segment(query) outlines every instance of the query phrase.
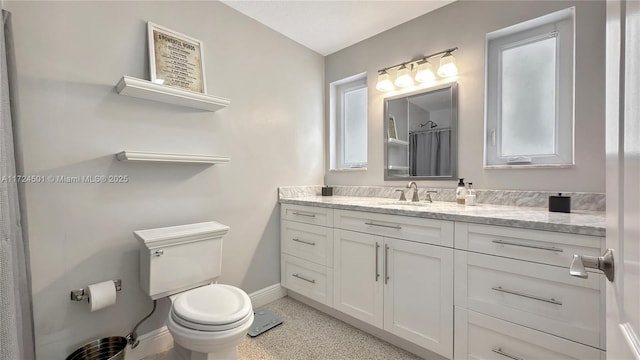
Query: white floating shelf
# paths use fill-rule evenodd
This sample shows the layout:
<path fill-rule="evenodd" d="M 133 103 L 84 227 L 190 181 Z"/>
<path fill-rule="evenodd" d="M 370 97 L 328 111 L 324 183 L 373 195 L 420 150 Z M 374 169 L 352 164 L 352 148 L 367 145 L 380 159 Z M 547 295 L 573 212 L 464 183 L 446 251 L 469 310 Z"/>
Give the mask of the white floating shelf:
<path fill-rule="evenodd" d="M 166 103 L 203 110 L 214 112 L 226 107 L 230 104 L 230 100 L 210 95 L 203 94 L 159 84 L 148 81 L 127 76 L 123 76 L 115 88 L 119 94 L 139 98 Z"/>
<path fill-rule="evenodd" d="M 409 143 L 406 141 L 390 138 L 389 137 L 388 142 L 389 144 L 400 145 L 404 146 L 408 146 Z"/>
<path fill-rule="evenodd" d="M 190 163 L 213 164 L 222 164 L 230 162 L 231 158 L 227 156 L 209 155 L 187 154 L 157 153 L 151 152 L 123 151 L 116 154 L 116 158 L 120 161 L 154 162 L 179 163 Z"/>

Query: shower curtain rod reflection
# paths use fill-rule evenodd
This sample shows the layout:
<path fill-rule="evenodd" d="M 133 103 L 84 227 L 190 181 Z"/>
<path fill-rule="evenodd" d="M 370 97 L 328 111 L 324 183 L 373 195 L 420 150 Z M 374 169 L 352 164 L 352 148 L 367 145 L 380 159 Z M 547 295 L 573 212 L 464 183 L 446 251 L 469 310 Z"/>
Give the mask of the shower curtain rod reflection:
<path fill-rule="evenodd" d="M 432 132 L 449 131 L 452 129 L 450 128 L 444 128 L 440 129 L 430 129 L 424 130 L 410 131 L 409 134 L 426 133 Z"/>

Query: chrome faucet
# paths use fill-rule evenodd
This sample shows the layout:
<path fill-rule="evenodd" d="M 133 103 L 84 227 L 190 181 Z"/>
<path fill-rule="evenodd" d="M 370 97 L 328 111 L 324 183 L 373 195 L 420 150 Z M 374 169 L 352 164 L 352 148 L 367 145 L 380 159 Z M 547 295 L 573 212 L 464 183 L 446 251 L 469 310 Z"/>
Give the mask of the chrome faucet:
<path fill-rule="evenodd" d="M 425 200 L 429 201 L 431 204 L 433 201 L 431 195 L 431 193 L 438 193 L 436 192 L 438 191 L 428 190 L 426 195 Z"/>
<path fill-rule="evenodd" d="M 405 190 L 400 189 L 396 189 L 395 192 L 401 192 L 401 194 L 399 200 L 400 201 L 406 201 L 405 192 Z"/>
<path fill-rule="evenodd" d="M 413 193 L 411 202 L 419 202 L 418 189 L 417 185 L 415 181 L 411 181 L 407 186 L 407 188 L 412 188 L 412 186 L 414 190 Z"/>

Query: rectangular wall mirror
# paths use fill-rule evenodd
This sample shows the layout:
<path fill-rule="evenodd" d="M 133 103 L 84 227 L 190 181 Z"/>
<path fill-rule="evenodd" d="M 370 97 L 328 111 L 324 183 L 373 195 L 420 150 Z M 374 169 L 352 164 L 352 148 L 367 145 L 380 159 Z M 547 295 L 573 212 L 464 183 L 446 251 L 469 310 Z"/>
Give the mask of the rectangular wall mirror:
<path fill-rule="evenodd" d="M 450 83 L 445 85 L 424 89 L 412 93 L 386 98 L 384 104 L 385 123 L 384 128 L 385 160 L 385 180 L 445 180 L 456 179 L 457 175 L 457 83 Z"/>

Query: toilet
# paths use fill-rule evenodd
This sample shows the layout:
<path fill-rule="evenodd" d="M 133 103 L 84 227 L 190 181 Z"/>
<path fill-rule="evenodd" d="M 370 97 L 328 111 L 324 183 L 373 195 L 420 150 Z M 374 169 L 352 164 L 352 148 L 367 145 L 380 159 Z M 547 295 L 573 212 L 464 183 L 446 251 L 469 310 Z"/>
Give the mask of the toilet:
<path fill-rule="evenodd" d="M 140 282 L 143 289 L 153 300 L 168 297 L 173 301 L 167 321 L 167 327 L 174 340 L 174 356 L 180 359 L 191 360 L 237 359 L 237 347 L 246 335 L 253 322 L 254 314 L 249 296 L 242 290 L 233 286 L 213 283 L 221 274 L 222 248 L 223 237 L 230 228 L 215 221 L 193 224 L 153 229 L 134 231 L 134 235 L 140 241 Z"/>

